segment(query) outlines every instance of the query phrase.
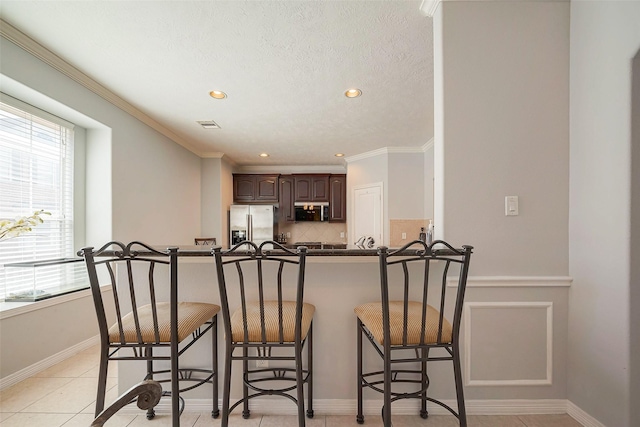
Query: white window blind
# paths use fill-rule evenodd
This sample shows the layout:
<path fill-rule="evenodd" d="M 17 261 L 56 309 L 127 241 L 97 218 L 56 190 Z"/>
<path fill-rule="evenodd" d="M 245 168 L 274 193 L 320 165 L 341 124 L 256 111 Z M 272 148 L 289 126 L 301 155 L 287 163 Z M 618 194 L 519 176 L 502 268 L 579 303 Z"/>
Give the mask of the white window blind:
<path fill-rule="evenodd" d="M 74 229 L 73 218 L 73 126 L 44 113 L 40 114 L 34 107 L 18 108 L 16 102 L 0 102 L 0 218 L 7 219 L 28 216 L 41 209 L 51 214 L 42 216 L 44 222 L 25 234 L 0 242 L 0 274 L 4 286 L 0 287 L 0 299 L 15 300 L 44 297 L 66 292 L 77 285 L 77 273 L 81 271 L 82 263 L 33 267 L 29 262 L 74 257 L 73 238 Z M 23 263 L 21 267 L 10 267 L 5 264 Z M 7 97 L 3 96 L 3 101 L 8 101 Z"/>

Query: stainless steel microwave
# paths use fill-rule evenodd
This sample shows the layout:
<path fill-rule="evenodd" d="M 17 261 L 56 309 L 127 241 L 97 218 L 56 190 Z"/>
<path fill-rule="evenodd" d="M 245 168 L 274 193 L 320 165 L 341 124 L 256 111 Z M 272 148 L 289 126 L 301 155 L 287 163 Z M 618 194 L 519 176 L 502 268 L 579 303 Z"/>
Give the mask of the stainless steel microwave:
<path fill-rule="evenodd" d="M 294 203 L 295 217 L 295 222 L 302 221 L 329 221 L 329 203 L 325 202 L 306 203 L 300 202 Z"/>

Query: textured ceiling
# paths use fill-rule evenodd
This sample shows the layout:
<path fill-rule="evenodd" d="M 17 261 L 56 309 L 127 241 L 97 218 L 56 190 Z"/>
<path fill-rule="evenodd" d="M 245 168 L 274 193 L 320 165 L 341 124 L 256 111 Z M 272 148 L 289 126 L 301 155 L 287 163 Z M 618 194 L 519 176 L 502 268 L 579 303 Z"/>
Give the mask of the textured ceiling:
<path fill-rule="evenodd" d="M 343 162 L 333 155 L 338 152 L 351 156 L 386 147 L 421 147 L 433 137 L 433 94 L 432 21 L 419 12 L 421 0 L 401 1 L 21 1 L 1 0 L 0 17 L 59 56 L 181 137 L 201 157 L 220 151 L 240 165 L 335 165 Z M 342 94 L 350 87 L 361 88 L 363 96 L 349 100 Z M 203 130 L 197 120 L 214 120 L 222 129 Z M 229 94 L 225 100 L 216 100 L 207 95 L 213 88 Z M 269 152 L 269 159 L 258 158 L 259 152 Z"/>

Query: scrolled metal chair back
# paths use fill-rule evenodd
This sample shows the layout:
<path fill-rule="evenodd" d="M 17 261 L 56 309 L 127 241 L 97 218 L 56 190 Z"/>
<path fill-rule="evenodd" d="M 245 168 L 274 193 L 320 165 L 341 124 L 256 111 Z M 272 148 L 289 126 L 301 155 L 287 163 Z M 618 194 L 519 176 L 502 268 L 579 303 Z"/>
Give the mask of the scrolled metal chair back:
<path fill-rule="evenodd" d="M 231 315 L 235 307 L 230 307 L 230 299 L 234 300 L 237 307 L 241 307 L 244 333 L 243 342 L 248 343 L 247 306 L 250 301 L 257 301 L 260 307 L 261 331 L 261 343 L 267 343 L 267 326 L 265 322 L 265 301 L 278 301 L 278 343 L 284 343 L 284 331 L 282 301 L 291 300 L 296 301 L 295 341 L 299 343 L 301 339 L 305 270 L 307 247 L 301 247 L 293 251 L 274 241 L 263 242 L 260 246 L 248 241 L 239 243 L 223 253 L 219 247 L 213 249 L 213 254 L 216 260 L 217 274 L 226 336 L 231 338 Z M 290 278 L 294 274 L 295 288 L 287 289 L 285 278 Z M 230 291 L 239 294 L 237 298 L 230 298 Z M 229 286 L 238 286 L 234 290 Z M 293 298 L 286 297 L 293 294 Z"/>
<path fill-rule="evenodd" d="M 109 340 L 109 325 L 107 321 L 107 311 L 100 287 L 108 285 L 113 293 L 113 308 L 119 333 L 120 344 L 133 346 L 143 344 L 138 308 L 150 303 L 153 322 L 155 344 L 161 343 L 158 322 L 157 304 L 159 299 L 172 302 L 171 315 L 177 317 L 177 247 L 172 247 L 164 251 L 159 251 L 141 242 L 133 241 L 126 245 L 117 241 L 111 241 L 97 250 L 92 247 L 85 247 L 77 253 L 85 259 L 102 341 Z M 158 272 L 158 266 L 168 266 L 170 280 L 168 296 L 158 296 L 156 279 L 161 276 L 166 277 L 168 271 Z M 125 336 L 122 319 L 128 313 L 132 313 L 136 329 L 134 341 Z M 172 337 L 177 337 L 177 330 L 171 330 Z M 178 325 L 174 320 L 171 326 Z"/>
<path fill-rule="evenodd" d="M 378 247 L 381 284 L 381 291 L 384 338 L 385 347 L 390 346 L 391 338 L 389 303 L 392 299 L 403 301 L 402 338 L 402 345 L 407 347 L 409 329 L 408 324 L 409 300 L 421 303 L 422 318 L 426 318 L 429 305 L 438 310 L 439 316 L 437 323 L 436 344 L 447 345 L 458 340 L 462 311 L 472 246 L 464 246 L 460 249 L 456 249 L 446 242 L 438 239 L 429 245 L 420 240 L 415 240 L 398 249 L 390 251 L 387 247 Z M 427 325 L 422 322 L 418 347 L 433 343 L 427 342 Z M 448 320 L 451 325 L 451 339 L 443 339 L 450 334 L 442 333 Z M 456 292 L 447 292 L 447 283 L 452 283 L 458 284 Z"/>

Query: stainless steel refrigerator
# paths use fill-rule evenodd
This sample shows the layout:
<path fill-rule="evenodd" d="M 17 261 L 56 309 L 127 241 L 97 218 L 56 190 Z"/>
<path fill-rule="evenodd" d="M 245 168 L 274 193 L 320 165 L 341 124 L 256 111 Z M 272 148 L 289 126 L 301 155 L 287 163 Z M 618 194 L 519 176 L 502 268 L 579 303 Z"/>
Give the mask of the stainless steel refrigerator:
<path fill-rule="evenodd" d="M 269 240 L 273 240 L 276 233 L 275 226 L 275 207 L 272 205 L 230 205 L 230 212 L 229 224 L 230 232 L 230 246 L 245 240 L 251 241 L 258 245 L 263 242 Z"/>

